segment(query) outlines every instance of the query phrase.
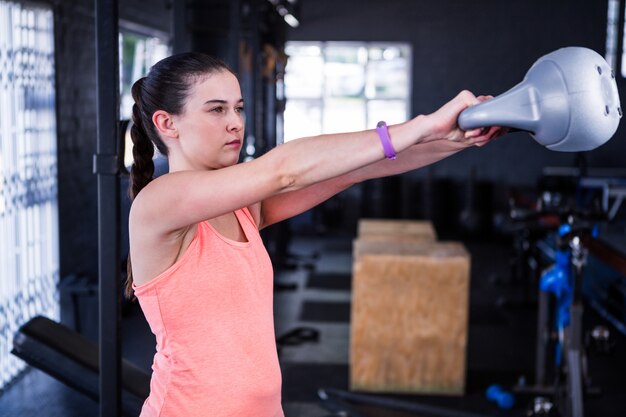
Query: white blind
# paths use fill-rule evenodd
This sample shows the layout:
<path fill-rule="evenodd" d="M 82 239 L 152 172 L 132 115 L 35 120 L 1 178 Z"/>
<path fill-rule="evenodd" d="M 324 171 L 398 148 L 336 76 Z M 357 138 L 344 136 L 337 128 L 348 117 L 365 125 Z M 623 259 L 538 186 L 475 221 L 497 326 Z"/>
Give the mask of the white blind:
<path fill-rule="evenodd" d="M 36 315 L 43 315 L 53 319 L 59 319 L 58 284 L 59 277 L 57 179 L 55 90 L 53 13 L 49 7 L 0 1 L 0 390 L 5 386 L 25 367 L 24 363 L 10 353 L 14 334 L 18 327 Z"/>

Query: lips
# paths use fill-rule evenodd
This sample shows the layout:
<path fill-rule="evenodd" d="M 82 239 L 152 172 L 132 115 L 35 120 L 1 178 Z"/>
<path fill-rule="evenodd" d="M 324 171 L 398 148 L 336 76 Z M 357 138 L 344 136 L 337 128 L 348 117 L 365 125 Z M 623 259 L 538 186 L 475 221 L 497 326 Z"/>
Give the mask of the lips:
<path fill-rule="evenodd" d="M 236 139 L 236 140 L 231 141 L 225 144 L 228 146 L 235 146 L 235 145 L 237 146 L 241 145 L 241 140 Z"/>

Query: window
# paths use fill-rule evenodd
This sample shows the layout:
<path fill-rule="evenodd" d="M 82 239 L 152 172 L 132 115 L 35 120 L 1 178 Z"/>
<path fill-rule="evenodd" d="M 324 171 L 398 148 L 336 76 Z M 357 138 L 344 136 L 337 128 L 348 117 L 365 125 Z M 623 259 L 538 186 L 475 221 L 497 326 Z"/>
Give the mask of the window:
<path fill-rule="evenodd" d="M 25 5 L 0 0 L 0 390 L 13 379 L 26 365 L 10 353 L 14 333 L 18 326 L 36 315 L 43 315 L 56 320 L 60 316 L 57 285 L 59 280 L 56 132 L 53 13 L 48 7 Z"/>
<path fill-rule="evenodd" d="M 288 60 L 285 77 L 285 95 L 287 100 L 284 119 L 284 133 L 285 141 L 311 135 L 368 129 L 373 129 L 378 121 L 384 120 L 389 124 L 403 122 L 408 118 L 410 98 L 411 48 L 404 44 L 393 44 L 342 42 L 287 42 L 286 49 Z"/>
<path fill-rule="evenodd" d="M 626 9 L 624 9 L 625 16 L 620 16 L 620 11 L 623 7 L 622 0 L 608 0 L 607 7 L 607 21 L 605 45 L 605 59 L 617 75 L 620 72 L 622 77 L 626 77 L 626 25 L 622 22 L 626 20 Z M 621 51 L 619 47 L 619 39 L 620 35 L 622 40 Z M 620 27 L 620 17 L 623 19 Z"/>
<path fill-rule="evenodd" d="M 614 71 L 616 68 L 616 62 L 618 45 L 617 47 L 619 28 L 619 16 L 620 0 L 608 0 L 607 19 L 607 29 L 605 46 L 606 52 L 605 59 Z M 622 63 L 622 69 L 624 66 Z"/>
<path fill-rule="evenodd" d="M 170 54 L 170 50 L 166 40 L 166 36 L 155 33 L 148 35 L 142 34 L 138 31 L 125 30 L 121 29 L 119 37 L 120 49 L 119 53 L 120 65 L 120 117 L 124 120 L 130 120 L 132 116 L 132 107 L 134 103 L 131 93 L 131 87 L 136 80 L 146 75 L 149 71 L 150 67 L 160 60 L 166 57 Z M 125 141 L 125 147 L 124 160 L 125 166 L 130 167 L 133 159 L 132 152 L 132 141 L 130 138 L 130 129 L 127 129 Z"/>

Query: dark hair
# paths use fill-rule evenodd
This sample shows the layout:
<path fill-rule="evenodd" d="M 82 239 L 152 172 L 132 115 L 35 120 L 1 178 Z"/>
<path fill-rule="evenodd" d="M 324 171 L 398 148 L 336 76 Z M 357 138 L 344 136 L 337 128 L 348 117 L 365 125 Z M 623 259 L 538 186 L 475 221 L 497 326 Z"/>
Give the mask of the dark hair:
<path fill-rule="evenodd" d="M 153 157 L 155 146 L 163 156 L 168 156 L 168 149 L 160 137 L 152 121 L 153 114 L 158 110 L 162 110 L 174 115 L 182 114 L 187 99 L 193 86 L 199 81 L 212 74 L 225 71 L 235 74 L 224 62 L 214 57 L 201 53 L 187 52 L 168 57 L 155 64 L 150 70 L 147 76 L 139 79 L 132 86 L 131 93 L 135 103 L 132 110 L 132 119 L 131 136 L 133 143 L 133 162 L 130 173 L 129 194 L 131 201 L 135 198 L 142 189 L 153 179 L 154 169 Z M 133 295 L 131 262 L 129 254 L 127 266 L 127 279 L 125 293 L 131 299 Z"/>

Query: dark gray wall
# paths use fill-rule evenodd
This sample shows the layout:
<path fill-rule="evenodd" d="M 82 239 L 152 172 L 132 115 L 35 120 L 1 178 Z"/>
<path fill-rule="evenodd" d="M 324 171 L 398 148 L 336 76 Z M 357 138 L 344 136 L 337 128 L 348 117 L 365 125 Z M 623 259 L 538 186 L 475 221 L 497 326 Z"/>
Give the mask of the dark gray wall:
<path fill-rule="evenodd" d="M 57 67 L 58 162 L 61 277 L 71 273 L 84 273 L 93 278 L 97 278 L 97 189 L 96 178 L 92 170 L 92 160 L 96 144 L 96 72 L 94 0 L 59 0 L 54 2 Z M 120 18 L 165 32 L 170 33 L 171 11 L 167 1 L 133 0 L 120 1 Z"/>
<path fill-rule="evenodd" d="M 564 46 L 586 46 L 604 55 L 606 28 L 607 0 L 527 0 L 521 1 L 477 0 L 469 2 L 464 0 L 421 1 L 401 0 L 373 1 L 322 0 L 312 1 L 304 0 L 301 5 L 301 26 L 288 32 L 288 40 L 391 41 L 407 42 L 413 47 L 413 79 L 412 106 L 413 114 L 432 112 L 464 88 L 479 94 L 498 95 L 518 83 L 535 60 L 546 53 Z M 470 149 L 412 175 L 418 177 L 428 171 L 435 176 L 460 179 L 466 177 L 471 167 L 475 167 L 477 178 L 512 185 L 533 185 L 544 166 L 570 166 L 575 163 L 575 155 L 549 151 L 538 145 L 526 134 L 516 133 L 480 149 Z M 624 166 L 625 146 L 623 126 L 609 143 L 587 155 L 590 166 L 609 167 Z"/>

